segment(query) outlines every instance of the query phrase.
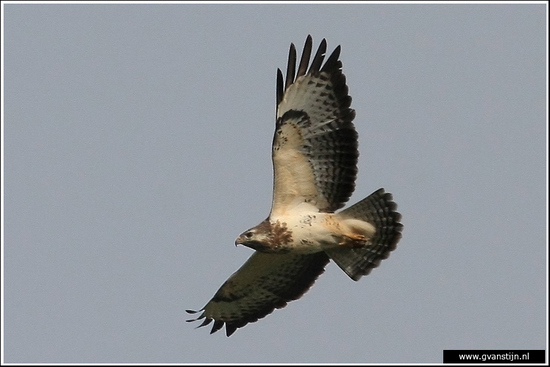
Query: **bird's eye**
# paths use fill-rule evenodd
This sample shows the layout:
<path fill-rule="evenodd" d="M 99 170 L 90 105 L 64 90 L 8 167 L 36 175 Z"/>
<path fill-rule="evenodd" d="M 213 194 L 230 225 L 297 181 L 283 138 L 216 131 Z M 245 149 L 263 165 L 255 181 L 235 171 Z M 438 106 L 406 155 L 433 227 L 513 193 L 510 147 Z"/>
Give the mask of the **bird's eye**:
<path fill-rule="evenodd" d="M 246 232 L 245 235 L 245 237 L 249 239 L 252 238 L 253 234 L 252 232 Z"/>

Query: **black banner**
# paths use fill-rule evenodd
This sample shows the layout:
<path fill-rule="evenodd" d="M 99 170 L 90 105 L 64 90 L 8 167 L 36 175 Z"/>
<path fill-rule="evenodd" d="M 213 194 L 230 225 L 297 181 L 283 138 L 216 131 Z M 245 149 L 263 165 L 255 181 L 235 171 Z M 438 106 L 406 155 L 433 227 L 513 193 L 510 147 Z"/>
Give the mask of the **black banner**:
<path fill-rule="evenodd" d="M 443 363 L 525 363 L 545 363 L 545 350 L 443 350 Z"/>

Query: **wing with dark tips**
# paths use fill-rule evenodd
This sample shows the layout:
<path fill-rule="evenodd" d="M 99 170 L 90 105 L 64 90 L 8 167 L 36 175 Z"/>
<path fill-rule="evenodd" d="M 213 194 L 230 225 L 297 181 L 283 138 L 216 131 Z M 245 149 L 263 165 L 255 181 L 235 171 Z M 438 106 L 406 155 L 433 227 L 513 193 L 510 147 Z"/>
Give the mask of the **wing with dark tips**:
<path fill-rule="evenodd" d="M 205 326 L 214 321 L 211 333 L 218 331 L 225 325 L 227 337 L 231 335 L 235 330 L 270 314 L 274 309 L 286 306 L 287 302 L 298 299 L 308 290 L 323 271 L 329 260 L 328 256 L 323 252 L 311 254 L 270 254 L 255 252 L 240 269 L 231 276 L 220 288 L 202 310 L 198 311 L 187 310 L 188 313 L 194 313 L 203 312 L 196 318 L 187 321 L 205 320 L 197 327 Z"/>
<path fill-rule="evenodd" d="M 291 44 L 289 56 L 286 79 L 278 69 L 277 78 L 277 118 L 272 153 L 274 172 L 274 186 L 272 214 L 285 211 L 289 206 L 304 201 L 315 205 L 320 211 L 331 212 L 342 207 L 354 191 L 357 172 L 357 133 L 352 122 L 356 113 L 350 108 L 351 102 L 344 76 L 341 71 L 340 46 L 336 48 L 323 65 L 327 44 L 323 39 L 308 69 L 312 48 L 312 38 L 308 35 L 296 76 L 294 77 L 296 58 L 295 46 Z"/>

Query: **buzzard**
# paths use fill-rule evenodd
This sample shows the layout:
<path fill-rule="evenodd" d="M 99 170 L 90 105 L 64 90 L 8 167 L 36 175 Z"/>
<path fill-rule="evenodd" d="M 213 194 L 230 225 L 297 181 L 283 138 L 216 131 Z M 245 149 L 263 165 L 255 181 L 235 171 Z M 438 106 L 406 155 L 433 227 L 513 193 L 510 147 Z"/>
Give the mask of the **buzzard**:
<path fill-rule="evenodd" d="M 294 44 L 290 44 L 286 79 L 279 68 L 277 72 L 277 107 L 275 131 L 272 146 L 274 182 L 271 212 L 265 221 L 239 235 L 235 243 L 250 247 L 255 251 L 242 267 L 229 277 L 206 305 L 199 311 L 187 310 L 188 314 L 202 312 L 198 317 L 187 321 L 205 320 L 198 327 L 205 326 L 214 321 L 211 334 L 225 326 L 227 336 L 232 335 L 236 330 L 269 314 L 276 308 L 284 308 L 289 301 L 298 299 L 309 289 L 331 259 L 355 282 L 366 275 L 393 251 L 401 237 L 402 225 L 392 195 L 381 188 L 353 206 L 338 212 L 348 200 L 354 190 L 357 171 L 358 150 L 357 133 L 352 122 L 355 116 L 339 57 L 340 45 L 335 49 L 323 65 L 327 42 L 323 39 L 310 65 L 312 38 L 307 36 L 301 59 L 296 73 L 296 50 Z"/>

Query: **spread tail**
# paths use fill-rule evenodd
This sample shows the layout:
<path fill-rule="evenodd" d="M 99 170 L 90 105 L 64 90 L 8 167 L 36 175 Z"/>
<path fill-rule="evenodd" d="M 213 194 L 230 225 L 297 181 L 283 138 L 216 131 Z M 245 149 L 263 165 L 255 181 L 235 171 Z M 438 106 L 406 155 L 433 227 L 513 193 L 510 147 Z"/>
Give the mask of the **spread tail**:
<path fill-rule="evenodd" d="M 396 210 L 397 206 L 393 201 L 391 193 L 385 193 L 384 189 L 381 188 L 370 195 L 366 198 L 337 214 L 343 218 L 350 218 L 357 219 L 368 222 L 374 226 L 376 230 L 375 234 L 367 243 L 364 247 L 352 248 L 341 246 L 324 250 L 334 262 L 351 278 L 356 281 L 360 279 L 363 275 L 369 274 L 372 269 L 378 266 L 381 261 L 389 257 L 391 251 L 395 249 L 397 244 L 401 237 L 401 233 L 403 226 L 400 222 L 401 216 Z"/>

